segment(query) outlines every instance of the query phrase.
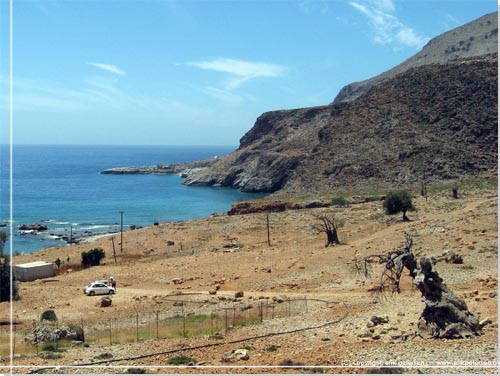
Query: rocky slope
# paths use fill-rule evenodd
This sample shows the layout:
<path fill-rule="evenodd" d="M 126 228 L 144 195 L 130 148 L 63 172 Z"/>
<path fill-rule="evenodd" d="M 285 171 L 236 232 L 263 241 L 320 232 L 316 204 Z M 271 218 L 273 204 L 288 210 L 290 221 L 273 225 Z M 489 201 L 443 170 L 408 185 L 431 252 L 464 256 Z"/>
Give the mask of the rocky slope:
<path fill-rule="evenodd" d="M 240 147 L 229 155 L 216 161 L 212 166 L 198 169 L 188 175 L 185 184 L 192 185 L 223 185 L 254 192 L 269 192 L 282 191 L 307 193 L 356 186 L 389 186 L 410 184 L 420 181 L 425 173 L 427 181 L 449 180 L 484 172 L 495 172 L 497 164 L 497 76 L 497 13 L 493 13 L 435 38 L 419 53 L 399 66 L 373 79 L 346 87 L 331 105 L 300 109 L 268 112 L 260 116 L 253 127 L 240 141 Z"/>
<path fill-rule="evenodd" d="M 456 59 L 489 54 L 497 52 L 498 46 L 498 13 L 494 12 L 486 15 L 474 21 L 452 30 L 432 39 L 421 51 L 399 65 L 381 74 L 370 79 L 359 82 L 352 83 L 344 87 L 338 94 L 333 103 L 336 104 L 344 102 L 349 102 L 355 99 L 372 87 L 389 79 L 409 69 L 428 64 L 437 63 L 444 63 Z"/>

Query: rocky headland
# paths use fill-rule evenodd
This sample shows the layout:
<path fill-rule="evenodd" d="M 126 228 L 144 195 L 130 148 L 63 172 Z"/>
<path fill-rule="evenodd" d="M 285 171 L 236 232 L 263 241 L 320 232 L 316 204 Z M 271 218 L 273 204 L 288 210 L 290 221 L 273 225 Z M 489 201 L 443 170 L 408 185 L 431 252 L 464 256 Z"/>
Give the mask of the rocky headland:
<path fill-rule="evenodd" d="M 267 112 L 260 116 L 253 127 L 241 138 L 239 148 L 228 155 L 217 159 L 185 164 L 107 170 L 103 173 L 175 173 L 184 176 L 186 185 L 213 185 L 228 186 L 248 192 L 273 192 L 306 194 L 362 187 L 384 188 L 413 185 L 421 182 L 434 183 L 497 172 L 498 121 L 497 64 L 498 25 L 496 12 L 434 38 L 418 53 L 398 66 L 369 80 L 348 85 L 343 88 L 332 104 L 308 108 Z"/>

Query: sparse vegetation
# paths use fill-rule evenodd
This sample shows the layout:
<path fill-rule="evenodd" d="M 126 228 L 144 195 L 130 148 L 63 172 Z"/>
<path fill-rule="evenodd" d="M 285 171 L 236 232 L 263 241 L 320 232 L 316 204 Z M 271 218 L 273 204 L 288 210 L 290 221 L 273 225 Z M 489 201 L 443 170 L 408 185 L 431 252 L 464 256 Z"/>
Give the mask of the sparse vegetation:
<path fill-rule="evenodd" d="M 193 363 L 196 363 L 196 360 L 190 357 L 186 356 L 179 356 L 175 357 L 168 359 L 167 363 L 169 364 L 176 365 L 181 365 Z"/>
<path fill-rule="evenodd" d="M 128 368 L 127 370 L 127 374 L 145 374 L 147 373 L 146 369 L 142 368 Z"/>
<path fill-rule="evenodd" d="M 333 206 L 341 206 L 349 204 L 349 203 L 344 197 L 340 196 L 335 196 L 337 197 L 333 197 L 331 201 Z"/>
<path fill-rule="evenodd" d="M 410 192 L 403 190 L 398 191 L 392 191 L 388 193 L 383 203 L 386 213 L 390 215 L 395 214 L 402 212 L 403 214 L 403 221 L 409 221 L 409 219 L 406 215 L 406 212 L 416 210 L 412 202 L 412 198 Z"/>
<path fill-rule="evenodd" d="M 52 344 L 49 344 L 42 347 L 42 351 L 53 352 L 64 352 L 65 350 L 56 346 Z"/>
<path fill-rule="evenodd" d="M 105 258 L 105 253 L 103 249 L 101 248 L 95 248 L 87 252 L 82 252 L 81 256 L 82 258 L 82 266 L 85 268 L 93 266 L 98 266 L 103 258 Z"/>
<path fill-rule="evenodd" d="M 11 289 L 12 291 L 12 300 L 18 300 L 20 297 L 18 291 L 18 286 L 15 280 L 11 279 L 10 270 L 11 272 L 10 263 L 10 258 L 8 254 L 4 254 L 4 245 L 7 240 L 8 236 L 5 231 L 0 231 L 0 301 L 11 301 Z M 12 290 L 11 287 L 11 280 L 12 282 Z"/>
<path fill-rule="evenodd" d="M 312 215 L 317 219 L 321 221 L 321 224 L 314 225 L 313 228 L 320 233 L 323 232 L 326 234 L 327 238 L 326 242 L 325 247 L 342 244 L 341 243 L 338 236 L 338 230 L 344 226 L 345 221 L 341 218 L 332 213 L 317 213 Z"/>
<path fill-rule="evenodd" d="M 57 316 L 54 310 L 47 310 L 43 312 L 41 316 L 41 320 L 52 321 L 58 321 Z"/>
<path fill-rule="evenodd" d="M 113 354 L 112 354 L 108 352 L 104 352 L 106 353 L 102 353 L 95 357 L 95 359 L 102 360 L 106 359 L 110 359 L 113 358 Z"/>

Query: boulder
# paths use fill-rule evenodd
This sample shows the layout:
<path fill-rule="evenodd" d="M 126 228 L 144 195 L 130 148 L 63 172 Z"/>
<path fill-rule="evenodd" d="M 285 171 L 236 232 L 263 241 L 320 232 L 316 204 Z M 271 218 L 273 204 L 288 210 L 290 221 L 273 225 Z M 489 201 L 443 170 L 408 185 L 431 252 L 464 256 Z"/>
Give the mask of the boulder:
<path fill-rule="evenodd" d="M 100 303 L 100 307 L 110 307 L 112 304 L 112 299 L 108 297 L 105 297 L 101 299 Z"/>
<path fill-rule="evenodd" d="M 233 350 L 229 352 L 224 353 L 222 360 L 224 362 L 236 362 L 242 360 L 248 360 L 249 358 L 249 351 L 246 349 L 236 349 L 238 350 Z"/>
<path fill-rule="evenodd" d="M 374 325 L 375 326 L 384 323 L 388 323 L 389 321 L 388 317 L 386 316 L 374 316 L 376 315 L 372 316 L 370 320 Z"/>
<path fill-rule="evenodd" d="M 76 325 L 71 324 L 67 326 L 62 326 L 58 328 L 49 323 L 45 321 L 42 321 L 35 326 L 28 334 L 24 339 L 24 341 L 34 345 L 38 344 L 49 343 L 64 339 L 76 341 L 85 341 L 84 332 L 82 328 Z"/>
<path fill-rule="evenodd" d="M 445 261 L 446 263 L 459 264 L 463 264 L 463 260 L 462 256 L 454 252 L 449 252 L 445 257 Z"/>

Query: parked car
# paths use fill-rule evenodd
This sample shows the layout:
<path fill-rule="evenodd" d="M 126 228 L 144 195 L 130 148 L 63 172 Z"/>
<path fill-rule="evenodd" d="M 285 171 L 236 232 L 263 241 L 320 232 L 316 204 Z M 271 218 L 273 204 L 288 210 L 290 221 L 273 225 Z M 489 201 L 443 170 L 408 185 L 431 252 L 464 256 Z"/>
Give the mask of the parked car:
<path fill-rule="evenodd" d="M 99 282 L 95 282 L 91 283 L 83 289 L 83 290 L 85 294 L 90 296 L 97 295 L 113 294 L 115 293 L 115 289 L 114 288 L 109 286 L 101 281 L 97 281 Z"/>

